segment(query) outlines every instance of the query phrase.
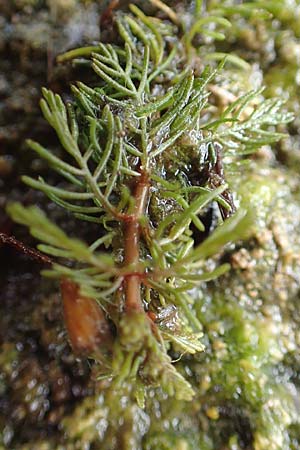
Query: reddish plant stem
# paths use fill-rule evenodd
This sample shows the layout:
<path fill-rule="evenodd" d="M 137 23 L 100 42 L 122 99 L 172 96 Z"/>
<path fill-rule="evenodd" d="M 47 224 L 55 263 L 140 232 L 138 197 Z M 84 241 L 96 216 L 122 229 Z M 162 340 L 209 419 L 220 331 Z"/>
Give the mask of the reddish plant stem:
<path fill-rule="evenodd" d="M 125 244 L 124 248 L 125 254 L 125 265 L 138 265 L 139 261 L 140 243 L 140 219 L 145 212 L 148 200 L 149 184 L 148 174 L 146 172 L 142 171 L 136 185 L 134 194 L 135 202 L 134 210 L 133 212 L 124 223 L 124 238 Z M 144 310 L 141 297 L 141 277 L 136 274 L 130 274 L 125 277 L 124 281 L 125 303 L 125 307 L 127 311 L 131 310 L 142 311 Z"/>
<path fill-rule="evenodd" d="M 113 18 L 113 12 L 119 5 L 119 0 L 111 0 L 107 8 L 103 11 L 100 18 L 100 22 L 101 30 L 103 29 L 107 29 L 107 28 L 112 26 Z"/>

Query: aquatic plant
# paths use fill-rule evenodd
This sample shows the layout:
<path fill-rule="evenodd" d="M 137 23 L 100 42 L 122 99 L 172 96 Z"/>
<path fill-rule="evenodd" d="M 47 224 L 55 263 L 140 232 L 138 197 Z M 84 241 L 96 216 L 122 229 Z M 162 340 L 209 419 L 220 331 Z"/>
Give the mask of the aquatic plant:
<path fill-rule="evenodd" d="M 80 82 L 71 86 L 74 100 L 65 102 L 59 95 L 44 88 L 41 108 L 45 118 L 56 132 L 64 152 L 58 155 L 36 142 L 28 141 L 29 147 L 45 160 L 63 179 L 59 186 L 50 185 L 41 177 L 37 180 L 24 176 L 23 181 L 34 189 L 40 190 L 77 219 L 98 224 L 100 233 L 93 242 L 86 243 L 69 236 L 36 207 L 10 203 L 7 210 L 14 220 L 29 227 L 32 235 L 40 241 L 39 250 L 54 258 L 53 265 L 42 274 L 60 280 L 67 328 L 74 351 L 90 354 L 99 364 L 99 378 L 110 378 L 115 388 L 129 380 L 134 387 L 138 404 L 143 405 L 146 386 L 159 386 L 168 394 L 187 401 L 194 395 L 191 385 L 175 367 L 168 352 L 171 347 L 180 354 L 202 352 L 202 325 L 192 311 L 194 288 L 227 272 L 229 264 L 216 265 L 213 258 L 224 246 L 248 235 L 251 228 L 251 214 L 239 207 L 237 213 L 224 173 L 224 157 L 231 169 L 237 161 L 263 145 L 275 142 L 284 136 L 275 130 L 277 125 L 291 121 L 292 115 L 281 110 L 281 99 L 263 99 L 263 89 L 253 90 L 228 101 L 228 105 L 220 111 L 215 104 L 214 92 L 224 69 L 224 61 L 217 67 L 203 65 L 192 42 L 198 33 L 214 39 L 223 39 L 224 35 L 214 27 L 230 27 L 228 20 L 215 15 L 199 18 L 201 2 L 196 2 L 195 20 L 187 30 L 166 4 L 164 10 L 173 23 L 145 15 L 137 6 L 131 4 L 131 14 L 117 13 L 115 21 L 121 44 L 104 43 L 71 51 L 59 57 L 60 62 L 86 57 L 99 80 L 93 87 Z M 219 224 L 208 236 L 203 219 L 207 207 L 216 201 L 220 211 Z M 239 58 L 228 55 L 227 62 L 242 64 Z M 223 59 L 226 55 L 218 53 L 214 59 Z"/>

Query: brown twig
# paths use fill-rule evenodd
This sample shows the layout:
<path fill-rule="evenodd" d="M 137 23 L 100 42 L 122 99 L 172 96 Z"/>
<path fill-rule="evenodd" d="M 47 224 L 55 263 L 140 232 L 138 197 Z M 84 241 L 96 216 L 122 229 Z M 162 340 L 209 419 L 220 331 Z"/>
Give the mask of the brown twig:
<path fill-rule="evenodd" d="M 43 254 L 37 250 L 27 246 L 22 242 L 18 240 L 13 236 L 11 236 L 5 233 L 1 232 L 0 235 L 0 241 L 5 244 L 9 245 L 15 248 L 20 252 L 29 257 L 45 264 L 52 264 L 53 260 L 49 257 Z"/>
<path fill-rule="evenodd" d="M 209 172 L 209 183 L 212 188 L 217 188 L 226 182 L 225 177 L 222 158 L 221 151 L 221 146 L 217 144 L 214 144 L 214 148 L 216 156 L 216 160 L 215 164 L 210 167 Z M 225 220 L 231 216 L 236 210 L 232 195 L 229 189 L 225 189 L 221 195 L 221 196 L 230 206 L 229 210 L 223 206 L 219 204 L 220 212 L 223 220 Z"/>

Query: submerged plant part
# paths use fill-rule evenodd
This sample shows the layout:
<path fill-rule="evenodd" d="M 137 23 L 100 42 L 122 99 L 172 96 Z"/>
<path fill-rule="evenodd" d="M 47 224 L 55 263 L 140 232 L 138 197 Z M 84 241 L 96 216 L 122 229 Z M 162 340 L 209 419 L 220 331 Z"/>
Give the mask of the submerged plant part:
<path fill-rule="evenodd" d="M 61 185 L 54 186 L 41 179 L 23 178 L 28 185 L 45 193 L 53 201 L 80 220 L 98 224 L 99 234 L 91 242 L 85 243 L 68 235 L 37 208 L 12 204 L 7 208 L 14 220 L 29 227 L 33 236 L 40 241 L 39 250 L 56 259 L 50 270 L 45 270 L 44 275 L 61 280 L 67 330 L 74 349 L 92 355 L 99 363 L 99 377 L 111 379 L 115 388 L 130 380 L 139 404 L 143 405 L 146 386 L 159 386 L 168 394 L 180 399 L 190 400 L 194 394 L 191 385 L 175 367 L 168 352 L 171 346 L 176 354 L 187 353 L 193 354 L 203 351 L 202 324 L 192 310 L 193 300 L 192 291 L 200 285 L 225 273 L 229 268 L 228 264 L 216 266 L 212 257 L 226 245 L 249 234 L 251 227 L 251 215 L 241 208 L 236 211 L 224 173 L 223 158 L 232 164 L 263 145 L 275 142 L 284 136 L 273 128 L 292 120 L 292 115 L 281 111 L 282 101 L 278 99 L 264 100 L 261 89 L 253 90 L 235 98 L 220 113 L 211 95 L 213 82 L 222 77 L 223 63 L 218 67 L 204 67 L 193 54 L 193 39 L 203 24 L 211 22 L 224 25 L 228 22 L 212 18 L 204 23 L 196 22 L 179 38 L 170 23 L 144 14 L 137 6 L 132 5 L 130 14 L 116 13 L 116 24 L 122 45 L 104 44 L 73 50 L 61 56 L 60 61 L 85 57 L 90 59 L 92 68 L 100 80 L 92 87 L 80 82 L 72 86 L 74 100 L 65 103 L 59 95 L 44 88 L 41 108 L 46 119 L 56 132 L 64 151 L 63 156 L 54 153 L 36 142 L 28 141 L 29 146 L 62 177 Z M 225 220 L 206 238 L 204 220 L 206 207 L 216 201 Z M 165 314 L 175 310 L 176 314 Z"/>

